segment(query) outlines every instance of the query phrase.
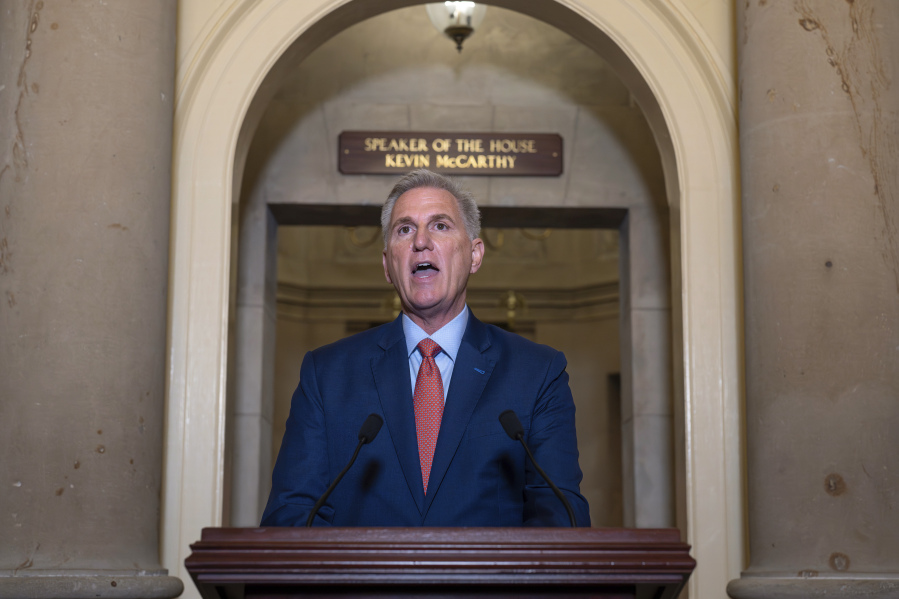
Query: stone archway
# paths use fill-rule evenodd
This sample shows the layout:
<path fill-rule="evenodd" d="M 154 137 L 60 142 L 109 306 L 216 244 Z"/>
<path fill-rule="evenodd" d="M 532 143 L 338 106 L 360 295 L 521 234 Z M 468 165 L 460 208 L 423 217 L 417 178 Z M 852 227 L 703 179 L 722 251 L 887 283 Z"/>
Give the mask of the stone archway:
<path fill-rule="evenodd" d="M 674 259 L 675 375 L 681 435 L 681 525 L 701 565 L 690 583 L 696 594 L 722 592 L 728 580 L 737 576 L 743 560 L 739 422 L 740 372 L 739 298 L 734 100 L 713 59 L 706 54 L 695 30 L 676 8 L 659 8 L 648 1 L 580 2 L 541 0 L 514 3 L 504 0 L 495 3 L 522 12 L 551 24 L 581 40 L 613 64 L 643 108 L 658 143 L 666 175 Z M 381 3 L 274 0 L 255 2 L 236 0 L 218 9 L 184 62 L 177 89 L 168 373 L 167 436 L 162 546 L 164 566 L 184 574 L 181 563 L 202 527 L 221 523 L 223 476 L 228 277 L 231 199 L 240 182 L 246 152 L 258 119 L 278 82 L 280 66 L 299 59 L 332 34 L 373 14 L 416 3 L 404 0 Z"/>

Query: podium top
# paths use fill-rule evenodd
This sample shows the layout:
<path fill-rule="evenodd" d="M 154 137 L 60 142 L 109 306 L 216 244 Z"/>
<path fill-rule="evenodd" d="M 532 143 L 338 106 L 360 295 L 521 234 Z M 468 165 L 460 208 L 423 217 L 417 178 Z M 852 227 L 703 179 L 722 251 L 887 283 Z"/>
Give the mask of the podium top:
<path fill-rule="evenodd" d="M 206 528 L 200 541 L 191 546 L 193 553 L 186 560 L 187 568 L 199 588 L 240 586 L 247 589 L 329 588 L 331 593 L 344 589 L 379 588 L 394 592 L 401 588 L 421 594 L 423 589 L 452 584 L 454 588 L 505 589 L 546 587 L 561 595 L 564 589 L 632 589 L 634 593 L 620 596 L 643 596 L 639 589 L 656 589 L 649 597 L 675 597 L 696 565 L 677 529 L 502 528 L 321 528 Z"/>
<path fill-rule="evenodd" d="M 370 528 L 362 527 L 320 527 L 310 528 L 269 527 L 265 528 L 203 528 L 200 541 L 190 546 L 200 548 L 222 543 L 232 548 L 243 544 L 249 548 L 261 545 L 282 547 L 288 545 L 306 546 L 310 544 L 338 545 L 347 544 L 363 546 L 399 545 L 432 546 L 505 546 L 562 545 L 581 548 L 588 545 L 610 549 L 615 548 L 652 547 L 656 550 L 668 549 L 681 550 L 690 548 L 680 540 L 680 532 L 676 529 L 584 528 L 513 528 L 457 527 L 447 528 L 401 527 Z"/>

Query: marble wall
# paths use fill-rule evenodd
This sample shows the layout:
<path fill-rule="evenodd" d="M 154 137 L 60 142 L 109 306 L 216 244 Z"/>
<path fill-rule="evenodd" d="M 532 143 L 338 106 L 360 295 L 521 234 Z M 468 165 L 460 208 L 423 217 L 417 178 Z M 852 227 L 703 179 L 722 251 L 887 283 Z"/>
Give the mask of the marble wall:
<path fill-rule="evenodd" d="M 899 75 L 899 43 L 892 33 L 899 24 L 899 6 L 889 0 L 848 3 L 789 3 L 740 7 L 742 32 L 740 48 L 745 286 L 750 566 L 728 589 L 734 598 L 838 595 L 845 596 L 895 597 L 899 592 L 899 521 L 896 510 L 899 488 L 895 462 L 899 427 L 899 177 L 897 144 L 899 93 L 894 83 Z M 802 64 L 780 59 L 794 54 L 814 58 Z"/>
<path fill-rule="evenodd" d="M 86 10 L 67 3 L 9 2 L 0 11 L 0 247 L 0 478 L 3 482 L 0 497 L 0 597 L 178 597 L 184 585 L 161 568 L 159 550 L 160 497 L 162 482 L 170 187 L 176 3 L 105 3 Z"/>

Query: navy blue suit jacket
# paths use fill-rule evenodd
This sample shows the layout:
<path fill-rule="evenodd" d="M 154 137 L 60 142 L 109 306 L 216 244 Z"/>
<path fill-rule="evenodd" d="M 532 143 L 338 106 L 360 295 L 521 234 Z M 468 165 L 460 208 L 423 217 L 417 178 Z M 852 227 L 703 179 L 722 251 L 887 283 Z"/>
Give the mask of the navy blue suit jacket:
<path fill-rule="evenodd" d="M 588 504 L 578 491 L 581 478 L 575 434 L 575 412 L 562 353 L 470 317 L 455 363 L 433 461 L 427 497 L 424 493 L 417 446 L 408 359 L 401 319 L 309 352 L 301 366 L 300 382 L 292 400 L 286 431 L 273 473 L 272 489 L 262 520 L 262 526 L 303 526 L 312 506 L 352 456 L 361 424 L 371 412 L 381 415 L 385 423 L 375 441 L 363 447 L 357 461 L 316 516 L 314 525 L 360 526 L 570 526 L 565 508 L 532 466 L 519 442 L 509 439 L 498 420 L 499 413 L 513 408 L 524 426 L 526 440 L 543 468 L 570 501 L 580 526 L 590 526 Z"/>

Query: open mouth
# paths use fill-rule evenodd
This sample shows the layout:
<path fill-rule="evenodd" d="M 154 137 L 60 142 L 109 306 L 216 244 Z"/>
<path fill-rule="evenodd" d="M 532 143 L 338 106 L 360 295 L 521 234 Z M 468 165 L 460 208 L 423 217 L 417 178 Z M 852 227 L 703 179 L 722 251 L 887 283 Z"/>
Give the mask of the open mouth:
<path fill-rule="evenodd" d="M 428 262 L 421 262 L 416 264 L 415 264 L 412 270 L 413 277 L 424 277 L 429 276 L 440 271 L 432 263 Z"/>

